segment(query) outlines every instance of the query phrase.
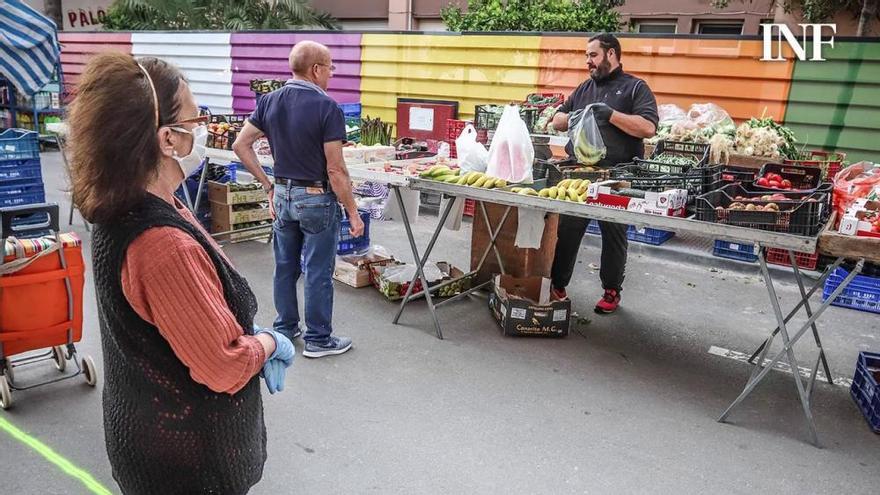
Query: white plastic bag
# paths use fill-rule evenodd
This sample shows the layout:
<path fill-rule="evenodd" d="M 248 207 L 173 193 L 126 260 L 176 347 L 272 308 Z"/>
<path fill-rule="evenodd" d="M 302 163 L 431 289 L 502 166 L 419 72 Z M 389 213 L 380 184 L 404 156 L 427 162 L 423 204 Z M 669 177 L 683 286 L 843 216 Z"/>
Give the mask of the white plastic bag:
<path fill-rule="evenodd" d="M 482 143 L 477 142 L 477 132 L 472 124 L 467 124 L 462 132 L 455 142 L 456 146 L 456 151 L 461 172 L 465 173 L 473 171 L 478 172 L 485 172 L 487 168 L 489 152 Z"/>
<path fill-rule="evenodd" d="M 500 178 L 510 183 L 533 183 L 533 168 L 535 153 L 530 134 L 526 125 L 520 116 L 519 107 L 514 105 L 509 105 L 505 108 L 494 135 L 489 151 L 489 159 L 486 174 L 492 177 Z"/>
<path fill-rule="evenodd" d="M 574 112 L 571 116 L 569 122 L 569 136 L 573 146 L 575 155 L 579 163 L 590 166 L 595 164 L 602 160 L 606 156 L 607 150 L 596 120 L 591 109 L 592 105 L 588 105 L 583 111 Z"/>

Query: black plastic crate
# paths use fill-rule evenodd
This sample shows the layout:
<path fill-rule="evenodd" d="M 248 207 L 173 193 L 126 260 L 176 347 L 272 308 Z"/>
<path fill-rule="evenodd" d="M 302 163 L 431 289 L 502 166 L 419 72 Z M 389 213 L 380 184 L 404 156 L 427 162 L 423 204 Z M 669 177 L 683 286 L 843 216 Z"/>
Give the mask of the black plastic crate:
<path fill-rule="evenodd" d="M 657 143 L 650 158 L 646 159 L 635 158 L 634 163 L 644 169 L 653 172 L 672 174 L 684 174 L 692 168 L 704 167 L 708 164 L 710 147 L 708 144 L 700 143 L 681 142 L 662 140 Z M 677 165 L 664 163 L 656 159 L 664 154 L 669 154 L 689 158 L 694 160 L 694 164 L 690 165 Z"/>
<path fill-rule="evenodd" d="M 862 351 L 859 355 L 851 389 L 851 395 L 874 433 L 880 433 L 880 384 L 880 354 Z"/>
<path fill-rule="evenodd" d="M 475 110 L 474 128 L 479 129 L 496 130 L 501 117 L 501 113 L 497 113 L 490 109 L 497 108 L 504 108 L 500 105 L 476 105 Z M 522 119 L 525 123 L 529 132 L 532 133 L 540 113 L 539 108 L 520 107 L 519 113 Z"/>
<path fill-rule="evenodd" d="M 814 191 L 822 185 L 822 171 L 820 168 L 794 165 L 786 165 L 774 163 L 767 163 L 761 169 L 755 179 L 754 188 L 766 191 L 784 191 L 780 189 L 776 189 L 759 185 L 758 180 L 769 173 L 774 173 L 791 182 L 792 186 L 792 190 L 796 190 L 804 192 L 810 192 Z"/>
<path fill-rule="evenodd" d="M 597 169 L 593 171 L 582 170 L 585 166 L 579 164 L 575 161 L 567 161 L 548 165 L 547 170 L 547 181 L 548 187 L 554 186 L 563 180 L 570 179 L 578 179 L 589 180 L 592 182 L 597 182 L 609 179 L 611 177 L 609 169 Z"/>
<path fill-rule="evenodd" d="M 630 182 L 632 188 L 646 191 L 661 192 L 671 189 L 686 189 L 691 197 L 688 202 L 693 204 L 693 198 L 720 188 L 726 184 L 721 178 L 722 170 L 721 166 L 693 168 L 682 174 L 672 174 L 660 172 L 654 172 L 635 164 L 624 164 L 610 170 L 611 178 Z"/>
<path fill-rule="evenodd" d="M 753 168 L 725 165 L 722 168 L 721 180 L 727 183 L 735 183 L 752 184 L 755 180 L 758 170 Z"/>
<path fill-rule="evenodd" d="M 749 191 L 738 184 L 732 184 L 698 197 L 695 202 L 697 218 L 702 221 L 747 227 L 755 229 L 810 236 L 816 235 L 824 226 L 831 209 L 828 205 L 828 194 L 819 192 L 808 193 L 800 192 L 775 192 L 790 198 L 786 200 L 762 200 L 760 196 L 769 195 L 767 191 L 755 192 Z M 728 208 L 735 202 L 765 206 L 769 203 L 774 203 L 779 207 L 779 211 L 732 210 Z"/>

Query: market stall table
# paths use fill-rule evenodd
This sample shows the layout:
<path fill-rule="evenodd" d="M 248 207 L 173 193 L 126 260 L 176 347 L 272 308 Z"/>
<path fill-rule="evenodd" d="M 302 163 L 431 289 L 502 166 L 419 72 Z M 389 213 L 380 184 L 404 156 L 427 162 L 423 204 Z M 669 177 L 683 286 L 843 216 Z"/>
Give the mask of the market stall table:
<path fill-rule="evenodd" d="M 862 269 L 866 259 L 860 258 L 855 268 L 822 304 L 814 312 L 808 300 L 847 256 L 843 252 L 808 292 L 805 288 L 800 270 L 795 261 L 795 252 L 814 252 L 817 246 L 817 238 L 699 221 L 688 218 L 652 215 L 631 211 L 523 195 L 501 190 L 483 189 L 417 178 L 410 181 L 412 189 L 443 194 L 449 196 L 499 204 L 509 207 L 525 207 L 543 211 L 623 224 L 655 228 L 740 243 L 785 250 L 791 258 L 793 270 L 802 298 L 788 316 L 783 315 L 772 279 L 762 250 L 758 248 L 760 267 L 777 323 L 761 350 L 750 377 L 742 392 L 718 419 L 724 422 L 735 407 L 742 403 L 778 362 L 785 361 L 794 370 L 792 374 L 808 425 L 812 442 L 818 446 L 818 438 L 811 410 L 810 400 L 820 362 L 825 366 L 831 380 L 816 321 Z M 812 330 L 815 342 L 820 352 L 807 383 L 802 382 L 794 346 L 808 330 Z M 410 288 L 418 277 L 424 281 L 423 268 L 429 257 L 451 208 L 450 202 L 443 211 L 439 222 L 423 254 L 419 256 L 413 243 L 414 254 L 419 266 Z M 430 293 L 436 288 L 432 288 L 415 297 L 407 293 L 394 320 L 396 324 L 406 304 L 422 294 L 426 299 L 439 336 L 439 326 Z M 792 334 L 787 326 L 790 320 L 803 306 L 808 319 L 798 331 Z M 776 334 L 782 335 L 783 344 L 782 348 L 768 363 L 765 359 Z M 503 218 L 500 224 L 492 230 L 495 236 L 505 222 Z"/>

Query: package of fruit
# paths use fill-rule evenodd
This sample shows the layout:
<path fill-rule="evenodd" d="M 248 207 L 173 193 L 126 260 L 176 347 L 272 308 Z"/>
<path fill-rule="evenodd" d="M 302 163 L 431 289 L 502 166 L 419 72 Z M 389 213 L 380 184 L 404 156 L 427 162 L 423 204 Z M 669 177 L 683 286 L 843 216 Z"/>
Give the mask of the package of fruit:
<path fill-rule="evenodd" d="M 838 218 L 842 218 L 848 207 L 858 199 L 865 198 L 871 199 L 871 195 L 880 188 L 880 165 L 865 161 L 854 164 L 838 172 L 834 179 L 834 192 L 833 199 L 834 207 L 838 213 Z"/>
<path fill-rule="evenodd" d="M 569 134 L 576 157 L 579 163 L 587 166 L 596 164 L 606 156 L 607 149 L 590 105 L 585 108 L 582 112 L 576 112 L 571 115 L 569 122 Z"/>
<path fill-rule="evenodd" d="M 533 183 L 533 165 L 535 154 L 534 148 L 528 128 L 520 115 L 519 108 L 514 105 L 509 105 L 505 108 L 496 130 L 489 151 L 488 164 L 486 175 L 504 180 L 510 183 Z"/>

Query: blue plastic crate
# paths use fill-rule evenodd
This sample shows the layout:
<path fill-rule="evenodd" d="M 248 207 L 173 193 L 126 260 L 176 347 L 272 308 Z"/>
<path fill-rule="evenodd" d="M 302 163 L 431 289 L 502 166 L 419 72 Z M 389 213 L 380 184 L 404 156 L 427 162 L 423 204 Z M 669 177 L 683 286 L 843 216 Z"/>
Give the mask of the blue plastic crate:
<path fill-rule="evenodd" d="M 713 255 L 718 257 L 740 261 L 749 262 L 756 262 L 758 259 L 754 245 L 748 245 L 738 244 L 720 240 L 716 240 L 713 252 Z"/>
<path fill-rule="evenodd" d="M 878 386 L 878 377 L 880 377 L 880 353 L 860 352 L 851 388 L 851 395 L 864 416 L 870 427 L 876 433 L 880 433 L 880 386 Z"/>
<path fill-rule="evenodd" d="M 362 114 L 362 107 L 361 103 L 341 103 L 337 105 L 343 112 L 345 120 L 351 118 L 354 119 L 360 119 Z"/>
<path fill-rule="evenodd" d="M 39 136 L 36 132 L 23 129 L 8 129 L 0 133 L 0 160 L 16 160 L 39 159 L 40 148 L 39 141 Z"/>
<path fill-rule="evenodd" d="M 369 248 L 370 244 L 369 230 L 370 224 L 370 212 L 365 210 L 359 210 L 359 214 L 364 225 L 364 232 L 362 236 L 356 238 L 352 237 L 349 231 L 350 225 L 348 218 L 343 218 L 340 223 L 338 240 L 337 255 L 344 255 L 364 251 Z"/>
<path fill-rule="evenodd" d="M 672 232 L 650 228 L 645 228 L 641 233 L 632 226 L 628 226 L 627 237 L 629 241 L 644 243 L 652 245 L 661 245 L 673 237 L 675 232 Z M 586 233 L 596 235 L 601 235 L 601 230 L 597 221 L 591 220 L 587 225 Z"/>
<path fill-rule="evenodd" d="M 17 182 L 0 184 L 0 208 L 5 207 L 18 206 L 45 202 L 45 191 L 42 181 L 15 181 Z"/>
<path fill-rule="evenodd" d="M 661 245 L 676 235 L 673 232 L 650 228 L 646 228 L 640 232 L 635 227 L 630 226 L 627 233 L 627 238 L 631 241 L 644 243 L 657 246 Z"/>
<path fill-rule="evenodd" d="M 853 280 L 832 303 L 832 305 L 880 314 L 880 277 L 875 277 L 864 275 L 857 275 Z M 839 267 L 830 274 L 823 289 L 823 300 L 827 300 L 833 292 L 843 281 L 849 272 L 843 268 Z"/>
<path fill-rule="evenodd" d="M 26 159 L 24 160 L 0 160 L 0 182 L 4 182 L 12 180 L 33 179 L 42 179 L 41 170 L 41 164 L 40 159 Z"/>

